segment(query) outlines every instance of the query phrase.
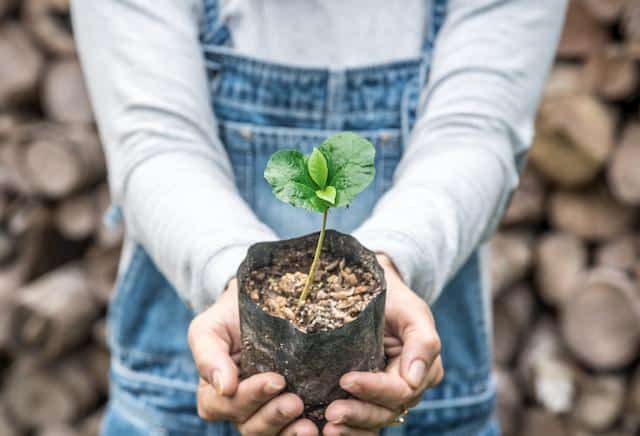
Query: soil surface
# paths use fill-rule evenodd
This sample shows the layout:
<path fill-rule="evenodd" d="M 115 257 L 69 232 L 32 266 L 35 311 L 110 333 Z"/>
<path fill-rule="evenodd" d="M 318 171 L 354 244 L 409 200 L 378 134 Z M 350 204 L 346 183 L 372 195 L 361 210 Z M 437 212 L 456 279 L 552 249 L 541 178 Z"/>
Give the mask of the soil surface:
<path fill-rule="evenodd" d="M 373 273 L 356 264 L 349 263 L 345 258 L 335 256 L 323 250 L 309 296 L 304 305 L 298 309 L 298 299 L 304 287 L 313 256 L 314 247 L 306 250 L 277 249 L 273 254 L 274 263 L 270 266 L 262 267 L 252 271 L 246 285 L 248 296 L 267 313 L 288 320 L 301 331 L 308 333 L 334 330 L 356 319 L 369 303 L 381 290 L 380 284 Z"/>

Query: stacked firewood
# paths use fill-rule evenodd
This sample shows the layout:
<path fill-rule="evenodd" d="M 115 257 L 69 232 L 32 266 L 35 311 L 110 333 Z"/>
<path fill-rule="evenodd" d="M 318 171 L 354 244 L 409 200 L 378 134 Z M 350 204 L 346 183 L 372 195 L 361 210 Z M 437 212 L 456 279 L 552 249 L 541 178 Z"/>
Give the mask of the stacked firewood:
<path fill-rule="evenodd" d="M 570 7 L 556 62 L 538 113 L 536 137 L 523 178 L 499 230 L 491 242 L 494 307 L 494 341 L 499 414 L 505 435 L 543 436 L 640 435 L 640 45 L 640 0 L 573 0 Z"/>
<path fill-rule="evenodd" d="M 109 195 L 105 180 L 105 162 L 75 50 L 71 29 L 68 0 L 0 0 L 0 435 L 96 436 L 108 392 L 109 356 L 106 345 L 105 310 L 114 282 L 122 239 L 122 227 L 104 224 L 102 218 L 109 205 Z"/>
<path fill-rule="evenodd" d="M 535 143 L 524 175 L 497 235 L 491 240 L 494 307 L 494 339 L 499 416 L 506 435 L 542 436 L 635 435 L 640 429 L 640 107 L 640 0 L 573 0 L 555 65 L 539 110 Z M 105 309 L 113 286 L 123 229 L 102 223 L 110 199 L 105 182 L 105 164 L 76 55 L 70 24 L 68 0 L 0 0 L 0 435 L 95 436 L 107 395 L 108 353 L 105 342 Z"/>

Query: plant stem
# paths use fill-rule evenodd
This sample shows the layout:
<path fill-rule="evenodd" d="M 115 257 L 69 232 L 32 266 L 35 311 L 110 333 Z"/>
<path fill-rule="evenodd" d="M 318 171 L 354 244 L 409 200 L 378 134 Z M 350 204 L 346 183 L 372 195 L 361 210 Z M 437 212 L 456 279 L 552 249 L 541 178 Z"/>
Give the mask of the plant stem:
<path fill-rule="evenodd" d="M 314 256 L 307 279 L 303 290 L 299 298 L 298 303 L 298 308 L 302 306 L 307 298 L 310 291 L 311 285 L 313 282 L 317 268 L 324 240 L 325 234 L 326 223 L 327 221 L 328 209 L 326 209 L 323 214 L 322 225 L 316 248 Z"/>

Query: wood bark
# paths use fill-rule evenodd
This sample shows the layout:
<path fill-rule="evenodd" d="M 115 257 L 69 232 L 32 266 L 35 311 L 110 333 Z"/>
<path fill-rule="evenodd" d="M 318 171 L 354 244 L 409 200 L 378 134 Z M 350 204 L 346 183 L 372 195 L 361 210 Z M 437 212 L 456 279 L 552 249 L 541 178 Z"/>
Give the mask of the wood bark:
<path fill-rule="evenodd" d="M 547 179 L 563 187 L 575 187 L 584 185 L 594 179 L 606 162 L 614 148 L 614 115 L 610 109 L 592 95 L 567 95 L 543 99 L 538 115 L 536 136 L 530 155 L 531 163 Z"/>
<path fill-rule="evenodd" d="M 585 78 L 588 87 L 596 93 L 606 99 L 615 100 L 621 100 L 630 97 L 638 87 L 638 70 L 636 64 L 624 46 L 620 45 L 608 45 L 602 49 L 594 52 L 589 57 L 584 70 Z"/>
<path fill-rule="evenodd" d="M 494 303 L 494 320 L 493 324 L 494 332 L 494 356 L 497 363 L 507 365 L 514 359 L 527 332 L 534 317 L 535 305 L 533 297 L 533 293 L 529 286 L 521 284 L 499 296 Z"/>
<path fill-rule="evenodd" d="M 11 321 L 11 330 L 14 349 L 36 355 L 41 359 L 51 360 L 61 356 L 64 352 L 81 343 L 90 336 L 92 323 L 98 318 L 100 306 L 93 297 L 89 289 L 90 285 L 86 274 L 79 265 L 71 264 L 46 274 L 22 289 L 17 295 Z"/>
<path fill-rule="evenodd" d="M 565 58 L 581 58 L 585 57 L 595 49 L 604 45 L 608 38 L 608 33 L 606 27 L 599 20 L 595 18 L 582 0 L 570 0 L 569 6 L 565 20 L 563 31 L 558 49 L 558 56 Z"/>
<path fill-rule="evenodd" d="M 549 204 L 549 219 L 554 227 L 584 239 L 595 241 L 605 240 L 627 232 L 632 226 L 637 216 L 637 210 L 622 204 L 617 201 L 604 186 L 594 186 L 580 191 L 567 191 L 559 190 L 554 192 L 551 196 Z"/>
<path fill-rule="evenodd" d="M 75 54 L 75 45 L 72 34 L 70 14 L 70 4 L 69 0 L 23 0 L 22 11 L 22 18 L 25 26 L 30 30 L 34 37 L 38 42 L 46 51 L 55 56 L 71 56 Z"/>
<path fill-rule="evenodd" d="M 631 378 L 626 400 L 626 410 L 629 415 L 633 416 L 636 420 L 640 421 L 640 365 L 635 370 Z"/>
<path fill-rule="evenodd" d="M 578 422 L 581 426 L 595 432 L 600 432 L 611 429 L 623 412 L 625 396 L 625 386 L 623 378 L 619 376 L 592 376 L 584 374 L 580 378 L 578 384 L 578 393 L 572 408 L 571 415 L 574 421 Z"/>
<path fill-rule="evenodd" d="M 23 121 L 22 117 L 18 113 L 7 112 L 5 113 L 0 113 L 0 144 L 5 142 L 12 136 L 14 135 L 19 126 Z"/>
<path fill-rule="evenodd" d="M 92 337 L 93 341 L 97 346 L 101 347 L 106 350 L 108 349 L 107 328 L 107 323 L 105 318 L 102 318 L 94 323 L 92 330 Z"/>
<path fill-rule="evenodd" d="M 544 318 L 536 323 L 523 347 L 522 352 L 518 360 L 518 371 L 530 396 L 547 411 L 554 413 L 561 413 L 568 412 L 571 408 L 576 390 L 576 384 L 574 367 L 560 339 L 556 325 L 550 318 Z"/>
<path fill-rule="evenodd" d="M 102 422 L 104 414 L 104 409 L 100 409 L 93 413 L 82 421 L 79 425 L 79 428 L 81 436 L 99 436 Z"/>
<path fill-rule="evenodd" d="M 70 125 L 64 126 L 52 124 L 40 124 L 31 127 L 23 136 L 24 158 L 25 171 L 34 188 L 38 193 L 53 198 L 60 198 L 68 195 L 72 192 L 103 179 L 105 172 L 105 165 L 104 156 L 97 136 L 91 127 L 84 125 Z"/>
<path fill-rule="evenodd" d="M 615 22 L 620 16 L 625 5 L 625 0 L 583 0 L 585 6 L 589 13 L 599 21 L 608 24 Z"/>
<path fill-rule="evenodd" d="M 520 421 L 522 417 L 523 399 L 521 390 L 513 374 L 502 368 L 497 368 L 494 372 L 496 380 L 497 400 L 497 414 L 503 436 L 518 436 L 520 427 Z"/>
<path fill-rule="evenodd" d="M 587 268 L 588 258 L 587 248 L 582 240 L 568 233 L 558 232 L 549 232 L 538 238 L 535 253 L 536 272 L 535 276 L 538 293 L 546 303 L 556 307 L 565 303 L 576 289 L 576 282 L 581 273 Z"/>
<path fill-rule="evenodd" d="M 5 390 L 8 411 L 23 429 L 46 428 L 59 424 L 69 424 L 83 416 L 99 403 L 100 397 L 93 375 L 85 363 L 85 356 L 81 351 L 62 360 L 50 367 L 41 367 L 31 361 L 19 362 L 10 373 Z"/>
<path fill-rule="evenodd" d="M 94 387 L 98 390 L 101 395 L 107 395 L 109 391 L 109 381 L 110 355 L 106 348 L 98 346 L 92 346 L 83 352 L 85 364 L 90 372 L 93 380 Z"/>
<path fill-rule="evenodd" d="M 72 196 L 68 197 L 61 202 L 56 209 L 54 215 L 54 220 L 56 227 L 61 234 L 68 239 L 73 240 L 84 240 L 97 233 L 101 223 L 97 201 L 93 192 L 85 192 Z"/>
<path fill-rule="evenodd" d="M 627 271 L 633 271 L 638 259 L 640 256 L 640 238 L 636 235 L 631 233 L 622 235 L 604 242 L 602 245 L 598 246 L 595 252 L 595 260 L 597 265 L 605 266 Z"/>
<path fill-rule="evenodd" d="M 560 418 L 553 414 L 538 408 L 531 408 L 526 411 L 524 415 L 521 436 L 568 436 L 568 429 L 566 423 Z"/>
<path fill-rule="evenodd" d="M 13 421 L 8 415 L 3 404 L 0 404 L 0 435 L 5 436 L 19 436 L 20 434 L 19 430 Z"/>
<path fill-rule="evenodd" d="M 35 193 L 25 169 L 24 160 L 24 150 L 22 145 L 12 139 L 0 148 L 0 163 L 5 170 L 0 179 L 2 186 L 6 192 L 18 194 L 23 197 L 30 197 Z"/>
<path fill-rule="evenodd" d="M 43 85 L 42 103 L 46 116 L 53 121 L 65 123 L 93 123 L 93 114 L 79 61 L 72 59 L 64 59 L 51 64 L 47 69 Z"/>
<path fill-rule="evenodd" d="M 4 265 L 0 265 L 0 352 L 4 352 L 9 348 L 11 340 L 10 325 L 16 291 L 33 275 L 37 268 L 43 248 L 47 242 L 47 231 L 48 215 L 44 212 L 39 218 L 20 239 L 20 244 L 15 257 L 12 261 Z"/>
<path fill-rule="evenodd" d="M 618 200 L 629 205 L 640 206 L 640 172 L 637 165 L 640 160 L 640 123 L 635 122 L 627 125 L 622 135 L 619 147 L 617 147 L 612 156 L 608 169 L 608 182 L 612 192 Z"/>
<path fill-rule="evenodd" d="M 539 222 L 544 217 L 545 195 L 545 188 L 543 182 L 538 174 L 528 166 L 521 176 L 519 185 L 513 196 L 501 223 L 505 225 L 526 224 L 533 224 Z"/>
<path fill-rule="evenodd" d="M 574 356 L 590 367 L 597 370 L 611 370 L 621 368 L 632 362 L 638 355 L 640 348 L 640 293 L 628 276 L 615 269 L 601 267 L 584 274 L 579 283 L 580 290 L 564 305 L 561 315 L 561 327 L 564 340 Z"/>
<path fill-rule="evenodd" d="M 529 271 L 532 262 L 533 242 L 532 235 L 526 232 L 514 230 L 502 231 L 494 235 L 490 243 L 491 258 L 490 269 L 491 284 L 493 296 L 497 294 L 524 278 Z"/>
<path fill-rule="evenodd" d="M 585 79 L 584 66 L 582 63 L 563 62 L 559 61 L 553 67 L 546 82 L 543 95 L 543 99 L 547 99 L 555 97 L 570 96 L 578 95 L 588 93 L 589 90 Z"/>
<path fill-rule="evenodd" d="M 69 425 L 65 424 L 55 424 L 49 427 L 46 427 L 37 433 L 37 436 L 81 436 L 74 428 Z"/>
<path fill-rule="evenodd" d="M 11 22 L 0 26 L 0 109 L 14 106 L 28 102 L 35 98 L 38 82 L 41 76 L 44 63 L 43 57 L 30 38 L 19 24 Z"/>
<path fill-rule="evenodd" d="M 103 305 L 107 305 L 111 298 L 118 270 L 120 250 L 118 247 L 110 248 L 104 248 L 97 246 L 88 251 L 85 258 L 85 267 L 91 286 L 90 288 L 96 301 Z"/>
<path fill-rule="evenodd" d="M 0 19 L 7 15 L 8 13 L 12 12 L 15 7 L 17 3 L 17 0 L 0 0 Z"/>
<path fill-rule="evenodd" d="M 623 11 L 622 26 L 621 25 L 623 33 L 627 40 L 631 42 L 636 42 L 640 41 L 640 0 L 627 0 Z"/>

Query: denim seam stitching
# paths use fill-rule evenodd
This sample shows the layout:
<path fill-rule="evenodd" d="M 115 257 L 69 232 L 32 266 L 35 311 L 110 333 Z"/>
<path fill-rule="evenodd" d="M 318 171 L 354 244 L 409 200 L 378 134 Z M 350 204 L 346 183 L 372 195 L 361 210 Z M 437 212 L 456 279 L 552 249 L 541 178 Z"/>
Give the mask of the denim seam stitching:
<path fill-rule="evenodd" d="M 277 127 L 232 121 L 218 120 L 219 124 L 228 129 L 240 132 L 244 129 L 248 129 L 255 133 L 268 135 L 281 136 L 293 135 L 306 136 L 313 138 L 320 137 L 324 138 L 333 134 L 340 132 L 339 130 L 323 129 L 316 129 L 292 127 Z M 356 130 L 361 134 L 367 136 L 372 136 L 376 137 L 385 134 L 390 135 L 390 138 L 395 139 L 400 137 L 399 129 L 368 129 L 364 130 Z"/>
<path fill-rule="evenodd" d="M 214 105 L 222 104 L 231 106 L 235 108 L 242 109 L 249 111 L 255 111 L 273 115 L 286 116 L 292 116 L 302 118 L 312 118 L 318 120 L 322 119 L 325 116 L 322 110 L 314 111 L 309 111 L 293 109 L 282 109 L 267 105 L 255 103 L 242 102 L 232 98 L 216 96 L 214 100 Z"/>
<path fill-rule="evenodd" d="M 410 410 L 414 411 L 436 410 L 445 408 L 470 406 L 486 402 L 490 400 L 495 396 L 496 392 L 493 382 L 488 389 L 476 395 L 460 397 L 453 399 L 427 400 L 422 400 L 419 404 Z"/>
<path fill-rule="evenodd" d="M 161 377 L 132 370 L 122 364 L 116 359 L 112 359 L 111 362 L 112 367 L 111 370 L 120 377 L 133 382 L 145 382 L 161 386 L 169 387 L 186 392 L 196 392 L 196 386 L 190 383 L 177 381 L 166 377 Z"/>

